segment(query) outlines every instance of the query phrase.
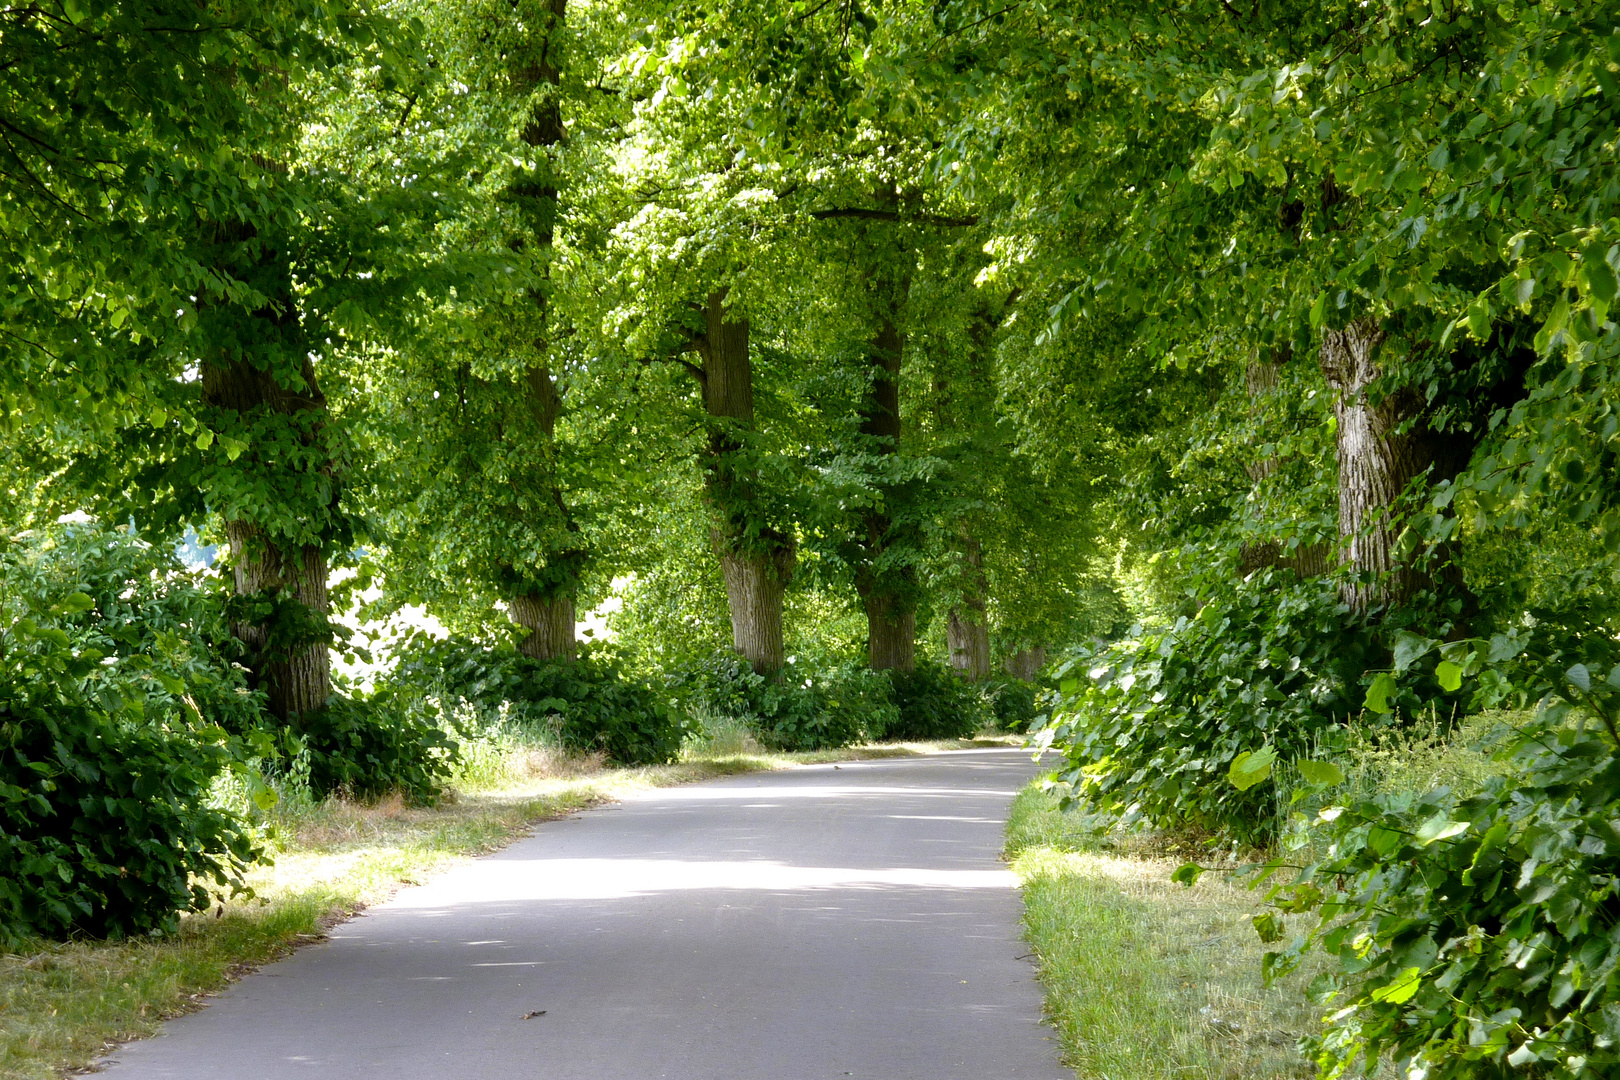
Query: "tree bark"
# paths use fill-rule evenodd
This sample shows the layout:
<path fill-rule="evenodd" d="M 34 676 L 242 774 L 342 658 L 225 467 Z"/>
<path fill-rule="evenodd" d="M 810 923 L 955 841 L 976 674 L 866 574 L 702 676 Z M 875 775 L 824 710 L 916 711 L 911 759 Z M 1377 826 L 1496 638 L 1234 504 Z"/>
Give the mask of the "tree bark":
<path fill-rule="evenodd" d="M 915 670 L 916 613 L 914 605 L 893 593 L 869 590 L 863 598 L 869 629 L 868 645 L 869 667 L 875 671 L 892 670 L 908 672 Z"/>
<path fill-rule="evenodd" d="M 746 439 L 754 426 L 751 359 L 749 355 L 750 325 L 747 319 L 728 319 L 725 308 L 726 289 L 712 291 L 705 304 L 705 333 L 693 342 L 703 362 L 699 378 L 710 427 L 704 471 L 705 493 L 716 523 L 710 534 L 726 586 L 734 649 L 760 674 L 775 674 L 785 665 L 783 614 L 784 593 L 797 565 L 795 539 L 765 519 L 758 492 L 759 476 L 745 459 Z"/>
<path fill-rule="evenodd" d="M 1433 581 L 1428 574 L 1396 546 L 1407 517 L 1399 503 L 1412 481 L 1435 461 L 1427 427 L 1422 421 L 1423 400 L 1410 389 L 1401 388 L 1374 402 L 1368 395 L 1368 386 L 1382 374 L 1376 355 L 1385 335 L 1371 319 L 1361 319 L 1338 331 L 1325 332 L 1319 355 L 1320 369 L 1336 393 L 1340 557 L 1355 575 L 1341 587 L 1342 600 L 1357 612 L 1404 602 Z"/>
<path fill-rule="evenodd" d="M 270 713 L 284 722 L 325 706 L 330 696 L 328 567 L 324 551 L 317 545 L 289 546 L 270 538 L 259 525 L 248 519 L 227 519 L 225 526 L 232 553 L 235 594 L 245 597 L 260 595 L 274 603 L 271 615 L 259 621 L 232 621 L 231 632 L 246 645 L 254 684 L 265 690 Z M 202 398 L 209 406 L 244 420 L 267 411 L 291 418 L 306 412 L 316 414 L 300 434 L 318 442 L 327 404 L 316 383 L 313 365 L 306 356 L 302 368 L 303 389 L 295 391 L 281 386 L 269 372 L 259 370 L 250 360 L 215 356 L 201 363 Z M 277 333 L 293 332 L 297 319 L 290 294 L 280 305 L 254 314 L 276 327 Z M 323 471 L 330 477 L 330 464 Z"/>
<path fill-rule="evenodd" d="M 1033 682 L 1041 670 L 1046 665 L 1046 647 L 1037 645 L 1022 649 L 1006 657 L 1004 661 L 1004 668 L 1008 674 L 1027 682 Z"/>
<path fill-rule="evenodd" d="M 508 603 L 508 613 L 513 623 L 530 632 L 518 644 L 519 653 L 537 660 L 560 660 L 571 662 L 577 658 L 577 645 L 575 635 L 575 601 L 572 595 L 543 596 L 536 592 L 515 596 Z"/>
<path fill-rule="evenodd" d="M 962 601 L 948 610 L 946 629 L 950 663 L 970 681 L 978 682 L 988 678 L 991 668 L 990 636 L 987 615 L 986 583 L 982 565 L 982 551 L 979 542 L 970 535 L 965 535 L 962 558 L 966 566 L 966 589 Z"/>

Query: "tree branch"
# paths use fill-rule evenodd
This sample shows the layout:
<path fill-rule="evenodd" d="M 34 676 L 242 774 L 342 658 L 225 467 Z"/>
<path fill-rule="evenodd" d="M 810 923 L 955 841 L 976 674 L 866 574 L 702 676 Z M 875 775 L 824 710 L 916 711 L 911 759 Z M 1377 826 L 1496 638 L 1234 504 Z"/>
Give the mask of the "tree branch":
<path fill-rule="evenodd" d="M 838 218 L 850 218 L 938 225 L 948 227 L 966 227 L 978 225 L 978 216 L 952 217 L 930 214 L 909 215 L 896 211 L 860 208 L 833 208 L 810 212 L 810 216 L 818 220 Z"/>

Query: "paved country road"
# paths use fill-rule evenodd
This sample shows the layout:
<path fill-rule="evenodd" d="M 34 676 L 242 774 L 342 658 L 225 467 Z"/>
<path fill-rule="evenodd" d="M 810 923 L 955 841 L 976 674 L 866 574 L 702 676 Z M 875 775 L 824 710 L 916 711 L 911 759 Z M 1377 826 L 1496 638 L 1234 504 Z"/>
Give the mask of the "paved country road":
<path fill-rule="evenodd" d="M 282 1078 L 546 1080 L 998 1080 L 1067 1078 L 1041 1020 L 1041 996 L 1019 934 L 1020 902 L 1013 877 L 997 859 L 1008 803 L 1037 769 L 1023 750 L 975 750 L 924 757 L 806 767 L 663 790 L 538 826 L 530 838 L 413 889 L 335 929 L 329 942 L 308 947 L 233 986 L 208 1009 L 173 1021 L 155 1038 L 114 1052 L 106 1074 L 115 1080 L 278 1080 Z"/>

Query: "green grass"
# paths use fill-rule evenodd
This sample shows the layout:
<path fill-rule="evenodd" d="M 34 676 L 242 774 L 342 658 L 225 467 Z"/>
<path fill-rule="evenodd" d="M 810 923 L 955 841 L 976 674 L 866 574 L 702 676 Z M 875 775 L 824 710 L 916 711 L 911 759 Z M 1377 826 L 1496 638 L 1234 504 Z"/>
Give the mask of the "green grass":
<path fill-rule="evenodd" d="M 1050 1019 L 1058 1035 L 1065 1062 L 1084 1080 L 1165 1080 L 1305 1077 L 1314 1071 L 1293 1045 L 1319 1022 L 1318 1011 L 1303 997 L 1301 974 L 1268 990 L 1259 977 L 1261 945 L 1248 919 L 1260 909 L 1259 896 L 1208 873 L 1191 890 L 1168 879 L 1180 861 L 1153 857 L 1150 848 L 1089 832 L 1080 816 L 1062 813 L 1036 782 L 1018 795 L 1009 820 L 1007 854 L 1024 888 L 1026 936 L 1036 955 Z"/>
<path fill-rule="evenodd" d="M 604 769 L 598 759 L 568 757 L 551 748 L 513 744 L 479 756 L 461 775 L 452 798 L 433 808 L 411 808 L 394 798 L 368 805 L 336 800 L 310 805 L 291 798 L 265 822 L 278 851 L 272 865 L 256 867 L 249 880 L 258 897 L 231 901 L 208 913 L 185 917 L 178 933 L 164 939 L 120 943 L 89 941 L 45 943 L 0 958 L 0 1076 L 10 1080 L 46 1080 L 83 1067 L 121 1042 L 153 1035 L 162 1020 L 197 1008 L 236 977 L 323 935 L 333 924 L 409 885 L 524 836 L 531 824 L 652 788 L 807 763 L 901 756 L 1008 743 L 1008 739 L 876 745 L 802 754 L 767 754 L 732 735 L 695 748 L 674 765 L 634 769 Z"/>

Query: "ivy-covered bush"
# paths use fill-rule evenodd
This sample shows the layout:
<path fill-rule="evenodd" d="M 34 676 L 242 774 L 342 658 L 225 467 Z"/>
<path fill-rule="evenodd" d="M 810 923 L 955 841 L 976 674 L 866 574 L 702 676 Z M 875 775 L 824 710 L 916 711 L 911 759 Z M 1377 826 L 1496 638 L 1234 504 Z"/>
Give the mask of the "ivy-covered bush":
<path fill-rule="evenodd" d="M 258 854 L 245 823 L 208 802 L 211 785 L 229 769 L 256 780 L 244 761 L 267 750 L 268 739 L 231 736 L 219 721 L 242 727 L 258 714 L 258 700 L 215 650 L 229 645 L 216 605 L 171 555 L 120 531 L 80 525 L 27 533 L 0 550 L 0 941 L 10 942 L 30 934 L 58 937 L 73 933 L 118 937 L 175 929 L 178 913 L 208 907 L 212 890 L 239 891 L 242 871 Z"/>
<path fill-rule="evenodd" d="M 420 805 L 432 803 L 441 795 L 458 759 L 458 745 L 431 714 L 408 708 L 392 692 L 384 688 L 369 696 L 334 695 L 324 709 L 300 716 L 294 726 L 308 755 L 310 791 L 318 798 L 337 793 L 370 799 L 396 791 L 409 802 Z"/>
<path fill-rule="evenodd" d="M 966 737 L 986 726 L 992 716 L 984 697 L 953 668 L 935 661 L 919 660 L 911 672 L 889 672 L 893 688 L 893 698 L 898 714 L 888 733 L 891 738 L 919 740 L 947 739 Z"/>
<path fill-rule="evenodd" d="M 1227 779 L 1240 754 L 1264 752 L 1284 760 L 1310 755 L 1320 734 L 1362 707 L 1361 679 L 1374 645 L 1369 635 L 1350 619 L 1330 581 L 1299 582 L 1266 572 L 1206 602 L 1195 617 L 1178 619 L 1167 631 L 1142 634 L 1072 660 L 1059 668 L 1060 694 L 1050 722 L 1038 737 L 1063 752 L 1066 760 L 1061 777 L 1094 812 L 1113 817 L 1138 816 L 1157 827 L 1192 827 L 1226 834 L 1246 844 L 1265 840 L 1276 824 L 1272 791 L 1258 784 L 1239 789 Z"/>
<path fill-rule="evenodd" d="M 692 723 L 647 683 L 628 677 L 612 662 L 588 657 L 573 663 L 536 661 L 509 648 L 490 648 L 459 637 L 440 641 L 420 636 L 404 650 L 392 681 L 400 694 L 428 691 L 444 700 L 460 698 L 492 712 L 505 706 L 518 723 L 550 725 L 566 746 L 587 751 L 599 750 L 618 763 L 635 765 L 662 764 L 675 760 Z"/>

